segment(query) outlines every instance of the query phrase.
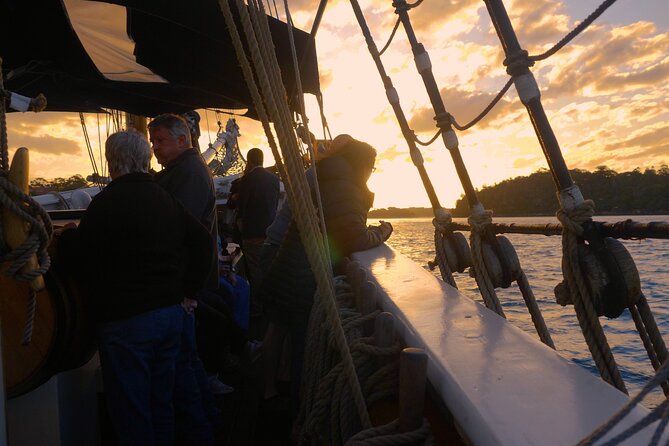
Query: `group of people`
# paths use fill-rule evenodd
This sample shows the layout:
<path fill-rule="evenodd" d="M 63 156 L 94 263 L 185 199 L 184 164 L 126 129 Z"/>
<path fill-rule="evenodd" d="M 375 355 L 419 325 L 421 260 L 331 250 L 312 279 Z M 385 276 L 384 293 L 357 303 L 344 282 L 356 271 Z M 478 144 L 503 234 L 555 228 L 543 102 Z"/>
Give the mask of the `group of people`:
<path fill-rule="evenodd" d="M 214 444 L 222 420 L 211 393 L 212 361 L 220 347 L 214 340 L 206 349 L 196 341 L 196 319 L 209 330 L 205 338 L 216 340 L 226 337 L 228 342 L 239 347 L 249 343 L 239 323 L 229 324 L 231 311 L 224 297 L 241 289 L 236 276 L 230 271 L 225 238 L 218 235 L 215 190 L 210 172 L 192 140 L 188 122 L 176 114 L 159 115 L 148 124 L 150 142 L 137 131 L 122 131 L 109 136 L 104 147 L 112 182 L 92 200 L 75 231 L 78 248 L 86 257 L 81 276 L 82 285 L 88 289 L 98 326 L 99 350 L 107 407 L 120 445 Z M 263 151 L 251 148 L 247 157 L 247 168 L 229 203 L 237 208 L 239 236 L 250 288 L 251 313 L 265 316 L 269 322 L 262 345 L 264 373 L 264 399 L 269 400 L 277 396 L 276 379 L 285 339 L 290 338 L 291 413 L 296 414 L 299 406 L 299 385 L 308 318 L 317 286 L 287 201 L 279 210 L 280 181 L 276 175 L 263 168 Z M 376 151 L 367 144 L 342 134 L 318 154 L 317 161 L 306 173 L 312 188 L 318 178 L 333 267 L 337 270 L 346 255 L 384 243 L 392 232 L 392 226 L 384 221 L 377 226 L 367 226 L 367 214 L 374 199 L 366 184 L 374 168 Z M 153 154 L 163 169 L 152 173 L 149 164 Z"/>

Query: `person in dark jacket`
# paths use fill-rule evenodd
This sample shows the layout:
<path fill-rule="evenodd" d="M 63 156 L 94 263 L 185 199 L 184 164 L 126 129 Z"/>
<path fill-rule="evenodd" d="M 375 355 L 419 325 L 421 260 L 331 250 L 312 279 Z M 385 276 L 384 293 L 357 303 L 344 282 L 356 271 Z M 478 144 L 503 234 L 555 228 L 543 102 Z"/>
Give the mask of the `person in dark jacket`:
<path fill-rule="evenodd" d="M 163 166 L 163 170 L 155 174 L 155 181 L 172 195 L 197 219 L 207 228 L 210 234 L 209 242 L 215 252 L 217 251 L 217 230 L 215 192 L 212 177 L 199 151 L 192 146 L 191 132 L 186 121 L 180 115 L 164 114 L 156 117 L 148 125 L 151 143 L 158 162 Z M 210 445 L 214 435 L 212 428 L 220 428 L 220 414 L 209 389 L 208 378 L 197 352 L 195 329 L 195 310 L 197 306 L 198 293 L 185 297 L 183 304 L 185 310 L 180 352 L 177 359 L 177 370 L 174 395 L 175 407 L 177 418 L 177 434 L 187 444 Z M 208 273 L 205 290 L 216 290 L 218 286 L 218 263 L 216 255 L 205 269 Z"/>
<path fill-rule="evenodd" d="M 172 444 L 174 440 L 174 418 L 172 398 L 176 357 L 178 353 L 183 321 L 183 310 L 180 304 L 185 296 L 192 295 L 204 286 L 208 263 L 216 256 L 210 245 L 208 232 L 180 203 L 161 188 L 148 172 L 151 150 L 147 139 L 133 130 L 113 134 L 106 141 L 105 151 L 112 182 L 94 198 L 80 221 L 77 234 L 86 257 L 86 280 L 94 309 L 99 323 L 99 350 L 107 405 L 120 445 Z"/>
<path fill-rule="evenodd" d="M 237 219 L 240 225 L 241 243 L 246 274 L 251 286 L 251 314 L 259 314 L 262 308 L 259 301 L 258 294 L 261 278 L 259 268 L 260 253 L 264 242 L 266 230 L 275 219 L 279 202 L 280 184 L 278 177 L 274 174 L 263 168 L 264 156 L 262 150 L 253 147 L 247 154 L 247 164 L 246 171 L 239 183 L 237 196 L 233 196 L 231 204 L 237 208 Z"/>
<path fill-rule="evenodd" d="M 264 397 L 269 400 L 279 394 L 274 381 L 283 341 L 281 334 L 289 333 L 291 337 L 291 395 L 293 416 L 297 411 L 298 394 L 307 325 L 316 289 L 316 281 L 309 263 L 294 219 L 265 277 L 262 288 L 270 324 L 267 332 L 274 335 L 265 337 L 263 344 L 265 371 L 265 382 Z M 367 214 L 373 202 L 373 193 L 368 190 L 366 183 L 373 171 L 376 154 L 375 149 L 366 143 L 350 138 L 334 153 L 317 163 L 316 168 L 333 267 L 338 270 L 343 259 L 356 251 L 362 251 L 382 244 L 392 234 L 392 226 L 384 221 L 378 226 L 367 226 Z"/>

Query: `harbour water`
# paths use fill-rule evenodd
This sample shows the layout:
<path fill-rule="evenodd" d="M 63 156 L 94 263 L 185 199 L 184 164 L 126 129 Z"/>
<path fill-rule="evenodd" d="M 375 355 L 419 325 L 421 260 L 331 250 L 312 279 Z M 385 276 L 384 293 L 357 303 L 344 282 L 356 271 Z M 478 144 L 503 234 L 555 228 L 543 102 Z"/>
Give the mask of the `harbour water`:
<path fill-rule="evenodd" d="M 526 273 L 559 353 L 598 376 L 597 372 L 582 334 L 572 306 L 563 307 L 555 303 L 553 287 L 562 280 L 561 265 L 561 237 L 523 234 L 504 234 L 514 245 L 522 267 Z M 624 244 L 635 260 L 641 279 L 641 286 L 655 317 L 660 330 L 665 337 L 669 331 L 669 240 L 623 240 Z M 630 315 L 627 309 L 618 319 L 600 319 L 612 350 L 631 395 L 635 395 L 654 373 Z M 435 259 L 434 238 L 434 229 L 430 218 L 413 219 L 385 219 L 393 224 L 394 231 L 388 243 L 400 252 L 426 268 L 428 262 Z M 536 336 L 535 330 L 516 284 L 510 288 L 498 291 L 499 298 L 509 321 Z M 468 296 L 482 303 L 475 280 L 465 272 L 454 276 L 460 290 Z M 518 217 L 508 218 L 494 217 L 495 223 L 541 224 L 558 222 L 553 217 Z M 614 216 L 596 217 L 598 221 L 614 222 L 631 218 L 638 222 L 669 221 L 669 216 Z M 660 390 L 656 390 L 643 401 L 646 406 L 654 407 L 665 398 Z M 466 223 L 466 219 L 453 219 L 457 222 Z M 432 274 L 441 277 L 436 267 Z"/>

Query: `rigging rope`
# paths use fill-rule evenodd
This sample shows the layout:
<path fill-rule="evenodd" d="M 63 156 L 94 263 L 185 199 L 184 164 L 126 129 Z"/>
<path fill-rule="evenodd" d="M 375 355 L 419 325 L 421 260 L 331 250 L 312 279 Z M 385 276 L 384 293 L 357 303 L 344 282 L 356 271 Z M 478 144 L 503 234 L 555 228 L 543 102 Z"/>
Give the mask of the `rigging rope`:
<path fill-rule="evenodd" d="M 589 446 L 593 445 L 622 421 L 632 410 L 636 406 L 656 387 L 669 379 L 669 361 L 665 361 L 662 366 L 637 395 L 631 399 L 617 412 L 598 428 L 593 431 L 590 435 L 579 442 L 577 446 Z M 645 427 L 659 419 L 662 420 L 659 424 L 652 439 L 651 444 L 657 444 L 659 437 L 663 432 L 669 418 L 669 400 L 665 400 L 646 416 L 604 444 L 606 445 L 615 445 L 621 443 Z"/>
<path fill-rule="evenodd" d="M 102 189 L 104 185 L 102 178 L 98 169 L 94 154 L 88 133 L 84 115 L 81 111 L 79 115 L 86 146 L 89 157 L 92 167 L 96 184 Z"/>
<path fill-rule="evenodd" d="M 315 147 L 313 147 L 313 142 L 308 124 L 308 119 L 305 108 L 304 96 L 298 62 L 293 30 L 293 23 L 288 4 L 288 0 L 284 0 L 284 6 L 286 17 L 287 28 L 295 76 L 295 82 L 297 89 L 299 108 L 299 112 L 302 118 L 302 124 L 305 130 L 307 138 L 307 146 L 314 177 L 314 193 L 317 203 L 321 230 L 324 241 L 324 247 L 329 258 L 329 247 L 327 239 L 327 233 L 321 196 L 316 165 Z"/>
<path fill-rule="evenodd" d="M 271 39 L 263 39 L 259 45 L 256 34 L 262 37 L 268 36 L 266 17 L 263 13 L 258 21 L 256 8 L 252 5 L 247 6 L 240 0 L 236 0 L 236 5 L 242 19 L 242 23 L 258 78 L 279 137 L 280 146 L 287 168 L 280 167 L 280 171 L 286 183 L 289 201 L 299 226 L 301 238 L 318 284 L 318 300 L 326 309 L 326 317 L 332 331 L 336 345 L 343 359 L 345 376 L 352 391 L 352 395 L 362 426 L 368 428 L 371 424 L 357 376 L 341 325 L 337 316 L 330 262 L 326 254 L 313 205 L 309 188 L 304 173 L 294 132 L 288 118 L 290 115 L 275 53 L 271 50 Z M 243 69 L 245 79 L 254 99 L 254 104 L 259 109 L 264 107 L 229 6 L 226 0 L 219 0 L 219 4 L 232 38 L 238 60 Z M 274 142 L 271 147 L 279 168 L 281 158 Z M 269 140 L 274 141 L 268 121 L 263 123 Z"/>
<path fill-rule="evenodd" d="M 504 318 L 506 317 L 502 308 L 483 257 L 483 234 L 486 230 L 486 226 L 490 224 L 492 220 L 491 212 L 487 211 L 482 214 L 473 214 L 467 219 L 472 229 L 470 236 L 470 241 L 475 279 L 487 308 L 491 309 Z"/>
<path fill-rule="evenodd" d="M 589 199 L 571 209 L 561 208 L 556 215 L 563 226 L 562 248 L 563 254 L 562 264 L 563 274 L 571 296 L 579 323 L 593 358 L 602 378 L 623 392 L 627 393 L 626 387 L 621 376 L 594 307 L 593 299 L 583 276 L 579 260 L 578 245 L 584 231 L 582 224 L 591 218 L 594 213 L 594 203 Z"/>
<path fill-rule="evenodd" d="M 485 117 L 503 97 L 514 82 L 512 76 L 505 85 L 491 102 L 472 120 L 468 123 L 463 125 L 458 124 L 458 123 L 453 116 L 449 114 L 451 124 L 459 131 L 464 131 L 470 128 L 475 125 Z M 438 118 L 434 118 L 438 120 Z"/>
<path fill-rule="evenodd" d="M 560 50 L 583 31 L 607 9 L 617 1 L 615 0 L 606 0 L 596 8 L 590 15 L 549 50 L 539 55 L 529 56 L 529 60 L 533 62 L 546 59 Z"/>
<path fill-rule="evenodd" d="M 420 176 L 424 188 L 427 194 L 431 204 L 435 218 L 441 220 L 447 218 L 447 212 L 441 206 L 431 181 L 424 165 L 424 161 L 422 155 L 415 142 L 415 133 L 409 126 L 407 119 L 401 106 L 399 96 L 392 83 L 391 78 L 387 75 L 374 40 L 372 36 L 361 8 L 357 0 L 350 0 L 351 5 L 362 32 L 365 38 L 369 52 L 373 59 L 383 83 L 387 97 L 397 119 L 404 138 L 407 143 L 412 161 L 416 168 Z M 443 279 L 451 284 L 453 281 L 452 277 L 446 277 Z"/>
<path fill-rule="evenodd" d="M 383 55 L 383 54 L 387 49 L 390 45 L 400 24 L 400 20 L 399 17 L 396 21 L 392 31 L 386 43 L 379 52 L 379 55 Z"/>

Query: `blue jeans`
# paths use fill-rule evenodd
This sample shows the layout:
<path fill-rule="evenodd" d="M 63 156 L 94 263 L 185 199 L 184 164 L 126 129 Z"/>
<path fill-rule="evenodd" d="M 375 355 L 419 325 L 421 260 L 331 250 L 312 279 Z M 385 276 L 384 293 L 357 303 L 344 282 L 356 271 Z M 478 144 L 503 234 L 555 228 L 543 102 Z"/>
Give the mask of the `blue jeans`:
<path fill-rule="evenodd" d="M 102 324 L 99 328 L 100 348 L 100 356 L 106 400 L 112 422 L 115 428 L 119 445 L 170 445 L 174 443 L 174 415 L 172 399 L 175 371 L 175 362 L 179 348 L 183 322 L 183 308 L 179 305 L 173 305 L 144 313 L 127 319 Z"/>
<path fill-rule="evenodd" d="M 219 288 L 218 293 L 225 297 L 226 302 L 231 309 L 235 323 L 243 330 L 248 330 L 249 326 L 250 289 L 250 286 L 247 280 L 241 276 L 235 275 L 235 282 L 234 286 L 227 278 L 221 276 L 219 280 Z"/>
<path fill-rule="evenodd" d="M 183 328 L 181 335 L 181 345 L 177 356 L 174 392 L 174 405 L 177 417 L 177 435 L 184 445 L 206 446 L 214 443 L 212 425 L 220 420 L 220 412 L 215 405 L 214 397 L 209 391 L 206 373 L 197 352 L 195 333 L 195 319 L 193 314 L 188 314 L 182 308 Z"/>

